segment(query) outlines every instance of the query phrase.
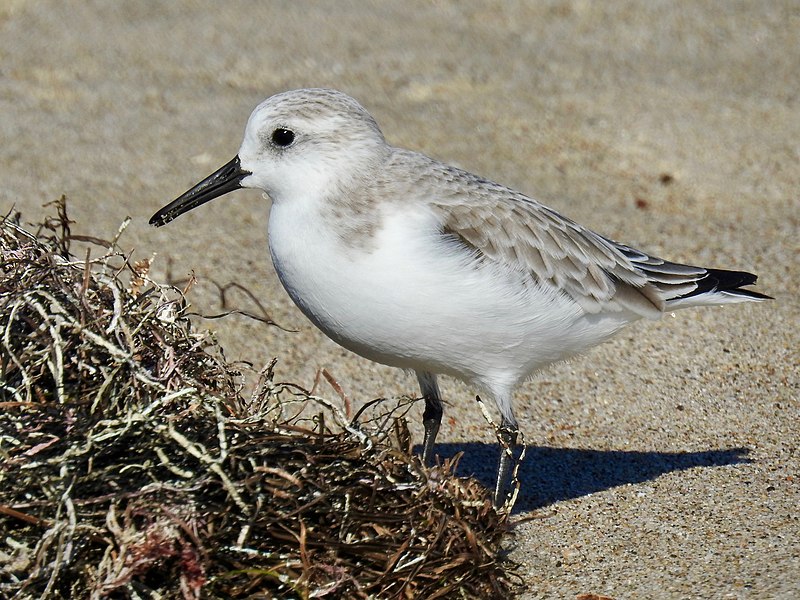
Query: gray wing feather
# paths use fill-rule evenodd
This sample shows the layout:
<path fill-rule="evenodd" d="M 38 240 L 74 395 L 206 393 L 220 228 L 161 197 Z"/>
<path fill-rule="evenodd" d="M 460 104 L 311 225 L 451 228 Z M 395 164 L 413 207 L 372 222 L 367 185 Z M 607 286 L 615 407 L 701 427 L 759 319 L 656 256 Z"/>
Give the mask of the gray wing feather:
<path fill-rule="evenodd" d="M 485 258 L 529 273 L 536 281 L 551 285 L 565 292 L 590 313 L 624 308 L 648 318 L 658 318 L 665 309 L 666 301 L 686 294 L 697 288 L 696 281 L 707 273 L 703 268 L 672 263 L 611 240 L 585 228 L 536 201 L 514 191 L 456 169 L 445 167 L 446 171 L 438 173 L 451 181 L 451 193 L 433 200 L 432 207 L 441 221 L 443 234 L 454 236 Z M 469 189 L 470 200 L 464 203 L 465 186 Z"/>

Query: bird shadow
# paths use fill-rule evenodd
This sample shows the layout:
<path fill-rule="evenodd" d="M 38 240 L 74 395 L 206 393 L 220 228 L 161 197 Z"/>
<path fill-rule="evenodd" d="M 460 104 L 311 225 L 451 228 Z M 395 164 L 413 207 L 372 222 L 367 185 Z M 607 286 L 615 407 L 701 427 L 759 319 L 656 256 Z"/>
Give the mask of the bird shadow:
<path fill-rule="evenodd" d="M 652 480 L 666 473 L 699 467 L 716 467 L 753 462 L 747 456 L 748 448 L 736 448 L 690 452 L 653 452 L 559 448 L 543 446 L 528 446 L 517 476 L 522 486 L 513 512 L 525 512 L 542 508 L 556 502 L 580 497 L 621 485 Z M 464 453 L 458 465 L 457 475 L 473 477 L 490 489 L 494 487 L 499 449 L 496 444 L 477 443 L 445 444 L 436 445 L 436 453 L 443 458 L 449 458 L 460 452 Z M 415 446 L 415 453 L 422 449 Z"/>

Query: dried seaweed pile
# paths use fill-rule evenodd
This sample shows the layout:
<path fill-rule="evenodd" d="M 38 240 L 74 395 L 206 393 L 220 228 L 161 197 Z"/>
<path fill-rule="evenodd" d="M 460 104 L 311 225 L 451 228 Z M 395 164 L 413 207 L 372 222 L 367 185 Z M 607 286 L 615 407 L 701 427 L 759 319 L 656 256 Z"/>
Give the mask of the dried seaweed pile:
<path fill-rule="evenodd" d="M 111 242 L 81 239 L 102 256 L 78 258 L 72 255 L 70 227 L 62 200 L 57 214 L 31 234 L 7 217 L 0 224 L 0 586 L 0 597 L 33 598 L 462 598 L 507 598 L 514 588 L 499 556 L 506 527 L 477 483 L 452 477 L 452 464 L 428 472 L 410 455 L 404 421 L 391 413 L 375 417 L 394 434 L 379 439 L 367 426 L 349 423 L 335 406 L 293 385 L 274 382 L 271 367 L 264 370 L 254 395 L 243 395 L 238 369 L 228 364 L 210 334 L 191 329 L 184 292 L 149 280 L 147 260 L 135 264 Z M 317 402 L 319 416 L 311 422 L 288 417 L 299 404 Z"/>

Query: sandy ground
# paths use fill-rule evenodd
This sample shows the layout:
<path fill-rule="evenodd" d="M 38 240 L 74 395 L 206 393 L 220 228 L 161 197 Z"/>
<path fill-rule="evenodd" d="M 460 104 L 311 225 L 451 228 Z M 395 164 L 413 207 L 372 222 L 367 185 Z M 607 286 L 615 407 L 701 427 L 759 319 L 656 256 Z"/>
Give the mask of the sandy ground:
<path fill-rule="evenodd" d="M 416 391 L 413 378 L 353 356 L 325 339 L 294 308 L 272 271 L 265 240 L 268 202 L 250 190 L 206 206 L 157 231 L 146 224 L 154 211 L 235 154 L 248 113 L 261 99 L 278 91 L 311 85 L 336 87 L 357 97 L 375 115 L 390 142 L 424 152 L 524 191 L 609 236 L 677 260 L 755 271 L 775 302 L 682 312 L 656 323 L 639 323 L 580 360 L 552 368 L 519 391 L 515 405 L 529 445 L 518 517 L 534 517 L 517 527 L 512 557 L 521 562 L 529 598 L 571 598 L 586 592 L 620 598 L 792 598 L 800 596 L 800 431 L 800 304 L 795 293 L 800 276 L 800 4 L 790 2 L 494 3 L 116 2 L 12 1 L 0 4 L 0 211 L 16 206 L 30 222 L 44 214 L 43 203 L 67 194 L 78 232 L 109 238 L 127 214 L 134 218 L 124 242 L 142 257 L 157 252 L 155 275 L 196 273 L 201 282 L 194 297 L 199 310 L 219 310 L 214 283 L 239 282 L 254 291 L 289 333 L 238 317 L 209 322 L 233 357 L 262 364 L 277 355 L 279 376 L 310 386 L 319 367 L 326 367 L 356 401 Z M 463 469 L 491 482 L 495 453 L 492 434 L 464 386 L 447 380 L 443 388 L 448 400 L 439 451 L 467 451 Z M 233 302 L 252 309 L 240 294 Z"/>

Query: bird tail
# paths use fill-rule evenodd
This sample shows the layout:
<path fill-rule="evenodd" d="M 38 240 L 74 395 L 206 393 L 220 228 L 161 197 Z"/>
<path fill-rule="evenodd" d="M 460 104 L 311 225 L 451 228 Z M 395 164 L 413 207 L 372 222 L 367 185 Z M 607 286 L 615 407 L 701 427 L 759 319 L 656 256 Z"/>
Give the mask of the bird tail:
<path fill-rule="evenodd" d="M 667 310 L 696 306 L 715 305 L 773 299 L 769 296 L 742 287 L 756 284 L 757 276 L 748 272 L 717 269 L 705 269 L 706 273 L 695 281 L 696 288 L 688 293 L 669 299 L 666 303 Z"/>

